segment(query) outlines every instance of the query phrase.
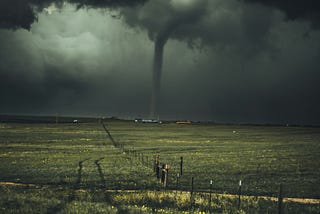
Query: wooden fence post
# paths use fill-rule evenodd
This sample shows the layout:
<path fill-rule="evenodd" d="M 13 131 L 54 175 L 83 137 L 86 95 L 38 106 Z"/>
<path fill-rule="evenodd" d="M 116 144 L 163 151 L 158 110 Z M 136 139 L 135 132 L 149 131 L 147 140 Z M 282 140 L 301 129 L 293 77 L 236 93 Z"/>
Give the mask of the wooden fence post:
<path fill-rule="evenodd" d="M 241 190 L 242 182 L 240 179 L 239 183 L 238 198 L 238 210 L 240 210 L 241 204 Z"/>
<path fill-rule="evenodd" d="M 194 177 L 192 177 L 191 184 L 190 200 L 190 210 L 194 209 L 193 208 L 194 202 Z"/>
<path fill-rule="evenodd" d="M 283 203 L 283 186 L 281 183 L 279 188 L 278 203 L 278 214 L 283 214 L 283 205 L 282 207 Z"/>
<path fill-rule="evenodd" d="M 191 188 L 191 196 L 193 196 L 194 188 L 194 177 L 192 177 Z"/>
<path fill-rule="evenodd" d="M 177 173 L 176 182 L 176 194 L 177 194 L 179 187 L 179 177 L 180 177 L 179 173 Z"/>
<path fill-rule="evenodd" d="M 183 174 L 183 157 L 180 157 L 180 176 L 184 175 Z"/>
<path fill-rule="evenodd" d="M 163 164 L 162 167 L 162 172 L 161 183 L 162 183 L 164 188 L 166 188 L 168 185 L 168 179 L 169 175 L 168 174 L 170 167 L 170 165 L 168 164 Z"/>
<path fill-rule="evenodd" d="M 145 162 L 147 167 L 149 167 L 149 156 L 147 154 L 146 158 L 146 162 Z"/>
<path fill-rule="evenodd" d="M 160 176 L 160 157 L 158 154 L 155 158 L 154 167 L 154 171 L 156 175 L 156 176 L 159 180 Z"/>
<path fill-rule="evenodd" d="M 165 164 L 162 164 L 161 171 L 161 183 L 164 185 L 162 186 L 166 186 L 164 184 L 165 182 L 165 177 L 166 177 L 165 173 L 166 175 L 165 170 Z"/>
<path fill-rule="evenodd" d="M 211 207 L 212 201 L 212 190 L 213 180 L 210 180 L 210 186 L 209 201 L 209 213 L 211 213 L 211 209 L 212 205 Z"/>
<path fill-rule="evenodd" d="M 141 154 L 141 162 L 143 166 L 144 164 L 144 156 L 142 152 Z"/>

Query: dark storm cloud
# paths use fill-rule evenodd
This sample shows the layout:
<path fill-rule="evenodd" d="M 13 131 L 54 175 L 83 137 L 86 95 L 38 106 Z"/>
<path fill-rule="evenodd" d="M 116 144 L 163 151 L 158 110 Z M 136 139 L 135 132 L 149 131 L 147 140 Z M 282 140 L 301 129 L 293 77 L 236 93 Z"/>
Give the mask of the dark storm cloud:
<path fill-rule="evenodd" d="M 134 5 L 143 3 L 147 0 L 0 0 L 0 28 L 15 29 L 22 28 L 30 30 L 32 24 L 39 19 L 37 14 L 50 5 L 54 3 L 57 7 L 61 8 L 64 2 L 68 2 L 73 3 L 77 5 L 78 9 L 82 7 L 100 8 L 109 7 L 114 8 L 124 6 L 134 6 Z"/>
<path fill-rule="evenodd" d="M 154 42 L 158 35 L 165 35 L 161 37 L 175 39 L 187 42 L 192 47 L 206 47 L 210 46 L 214 48 L 227 49 L 234 51 L 241 50 L 241 55 L 248 56 L 253 56 L 267 48 L 272 48 L 272 42 L 269 37 L 270 30 L 276 23 L 280 23 L 284 19 L 276 8 L 281 9 L 289 19 L 295 19 L 311 21 L 315 27 L 320 21 L 319 17 L 320 7 L 319 9 L 320 2 L 316 0 L 298 1 L 286 1 L 282 0 L 278 1 L 240 0 L 200 0 L 196 1 L 190 0 L 186 1 L 172 0 L 155 0 L 147 2 L 139 7 L 121 9 L 121 13 L 128 26 L 146 29 L 151 40 Z M 307 34 L 308 29 L 301 33 Z M 271 7 L 264 6 L 268 5 Z"/>
<path fill-rule="evenodd" d="M 142 4 L 149 0 L 68 0 L 68 2 L 76 4 L 78 9 L 83 7 L 100 8 L 109 7 L 114 8 L 126 6 L 124 7 L 130 7 L 134 6 L 138 4 Z"/>
<path fill-rule="evenodd" d="M 319 42 L 316 42 L 319 34 L 309 41 L 305 41 L 302 37 L 293 37 L 297 33 L 291 30 L 281 33 L 286 38 L 286 42 L 279 40 L 279 51 L 276 57 L 270 58 L 266 55 L 259 57 L 252 58 L 243 65 L 242 59 L 235 53 L 212 52 L 201 56 L 194 64 L 189 62 L 186 66 L 178 66 L 179 72 L 172 66 L 180 61 L 187 62 L 182 58 L 169 58 L 174 56 L 168 42 L 167 50 L 170 55 L 166 58 L 167 64 L 164 76 L 163 99 L 162 107 L 166 112 L 170 112 L 171 116 L 183 118 L 183 114 L 191 117 L 195 115 L 205 120 L 210 115 L 213 120 L 220 122 L 224 121 L 241 122 L 249 121 L 259 123 L 319 124 L 319 113 L 317 109 L 320 105 L 317 92 L 320 88 L 316 82 L 320 77 L 318 60 L 319 56 Z M 167 103 L 176 103 L 176 105 L 167 105 Z"/>
<path fill-rule="evenodd" d="M 129 26 L 141 28 L 147 30 L 149 37 L 152 41 L 156 40 L 158 35 L 167 39 L 170 38 L 187 42 L 192 47 L 209 47 L 224 49 L 228 49 L 232 48 L 245 50 L 250 55 L 254 55 L 265 47 L 270 45 L 267 39 L 268 34 L 271 27 L 277 20 L 275 12 L 271 9 L 258 5 L 244 4 L 235 0 L 221 0 L 211 1 L 207 0 L 191 1 L 168 1 L 154 0 L 146 3 L 143 6 L 132 9 L 129 8 L 121 9 L 121 13 L 124 19 Z"/>
<path fill-rule="evenodd" d="M 263 4 L 244 4 L 240 1 L 229 0 L 219 1 L 176 1 L 180 7 L 174 7 L 173 1 L 160 1 L 155 0 L 135 9 L 123 9 L 121 12 L 126 22 L 131 26 L 147 30 L 150 39 L 155 41 L 156 47 L 158 43 L 157 36 L 166 31 L 165 42 L 169 39 L 186 42 L 192 47 L 200 47 L 206 50 L 207 55 L 201 58 L 212 57 L 204 64 L 199 64 L 193 68 L 193 72 L 178 72 L 176 65 L 167 65 L 166 60 L 172 60 L 172 63 L 178 63 L 180 59 L 179 53 L 170 57 L 164 57 L 164 73 L 174 79 L 179 81 L 173 86 L 167 85 L 168 78 L 164 77 L 162 90 L 163 92 L 161 108 L 167 112 L 171 112 L 171 116 L 182 114 L 189 112 L 196 112 L 204 118 L 208 115 L 213 115 L 219 121 L 229 118 L 239 122 L 249 120 L 258 122 L 269 121 L 267 122 L 296 123 L 310 121 L 315 124 L 319 117 L 315 117 L 319 104 L 316 100 L 315 88 L 318 88 L 313 80 L 319 78 L 317 61 L 319 56 L 318 32 L 311 29 L 300 20 L 310 21 L 315 23 L 317 10 L 306 6 L 301 10 L 305 13 L 288 14 L 286 8 L 279 8 L 287 14 L 284 15 L 273 7 L 267 7 Z M 180 104 L 174 109 L 165 104 L 174 102 L 178 99 Z M 206 6 L 192 10 L 194 2 L 201 3 Z M 185 22 L 175 25 L 169 24 L 183 18 Z M 312 32 L 313 37 L 303 37 L 307 32 Z M 301 4 L 288 4 L 287 7 L 293 8 Z M 180 70 L 191 70 L 185 66 L 180 66 Z M 307 48 L 301 47 L 309 43 L 314 45 Z M 194 12 L 189 14 L 181 12 L 187 10 Z M 197 80 L 199 84 L 193 85 L 193 80 Z M 308 69 L 308 75 L 303 75 Z M 166 17 L 161 20 L 157 17 Z M 168 25 L 173 27 L 167 30 Z M 284 18 L 286 15 L 290 20 Z M 296 86 L 299 92 L 295 91 Z M 306 110 L 307 105 L 310 109 Z"/>
<path fill-rule="evenodd" d="M 86 82 L 77 76 L 69 72 L 63 70 L 68 69 L 67 65 L 62 68 L 45 61 L 41 52 L 35 44 L 29 33 L 25 31 L 18 31 L 16 32 L 0 30 L 0 44 L 1 48 L 0 55 L 0 73 L 1 85 L 0 83 L 1 111 L 4 112 L 17 111 L 34 112 L 46 107 L 50 106 L 52 100 L 57 96 L 65 97 L 62 99 L 68 99 L 68 96 L 80 95 L 88 85 Z"/>
<path fill-rule="evenodd" d="M 151 57 L 145 55 L 148 51 L 149 44 L 144 37 L 139 36 L 133 31 L 122 25 L 120 21 L 95 10 L 80 9 L 76 11 L 72 5 L 67 5 L 60 11 L 54 11 L 51 15 L 44 12 L 39 15 L 39 22 L 34 23 L 30 31 L 19 29 L 15 31 L 0 28 L 0 98 L 1 102 L 0 113 L 38 113 L 89 114 L 110 113 L 118 115 L 132 112 L 147 111 L 147 105 L 145 99 L 150 76 L 144 73 L 143 67 L 150 67 Z M 138 64 L 134 63 L 142 58 L 147 59 Z M 131 110 L 126 109 L 129 101 Z"/>
<path fill-rule="evenodd" d="M 42 10 L 46 7 L 53 3 L 57 3 L 57 7 L 62 5 L 62 0 L 0 0 L 0 28 L 4 28 L 13 29 L 22 28 L 30 30 L 31 26 L 33 22 L 37 21 L 37 13 Z"/>
<path fill-rule="evenodd" d="M 273 18 L 271 9 L 266 8 L 259 6 L 247 6 L 233 0 L 215 1 L 203 0 L 193 1 L 195 0 L 184 1 L 174 0 L 170 1 L 154 0 L 135 8 L 125 8 L 120 11 L 128 25 L 141 28 L 147 30 L 149 37 L 155 44 L 153 75 L 153 87 L 150 115 L 154 116 L 158 114 L 157 110 L 159 103 L 162 68 L 162 60 L 164 52 L 164 47 L 169 38 L 187 42 L 193 47 L 196 41 L 200 47 L 208 46 L 216 48 L 229 49 L 233 51 L 237 51 L 241 50 L 243 56 L 255 55 L 260 51 L 262 46 L 268 46 L 268 41 L 264 40 L 270 28 Z M 257 9 L 259 12 L 259 16 L 255 17 Z"/>
<path fill-rule="evenodd" d="M 291 19 L 303 19 L 311 21 L 316 27 L 320 27 L 320 1 L 316 0 L 303 0 L 305 1 L 299 0 L 242 0 L 242 1 L 250 3 L 258 3 L 269 6 L 277 8 L 285 12 L 288 18 Z"/>
<path fill-rule="evenodd" d="M 160 119 L 178 119 L 211 120 L 223 122 L 279 123 L 320 124 L 320 102 L 318 98 L 320 71 L 320 30 L 310 25 L 311 20 L 301 16 L 289 17 L 284 9 L 270 5 L 236 0 L 151 0 L 145 2 L 138 1 L 134 7 L 113 8 L 120 5 L 105 4 L 100 1 L 75 1 L 54 7 L 49 1 L 38 9 L 31 7 L 39 22 L 33 22 L 29 31 L 20 28 L 22 24 L 8 24 L 10 29 L 0 29 L 0 113 L 85 114 L 141 117 L 148 116 L 149 104 L 152 87 L 152 69 L 156 43 L 163 47 L 162 77 L 161 100 L 159 107 Z M 96 9 L 112 7 L 112 9 Z M 111 14 L 116 14 L 115 20 Z"/>
<path fill-rule="evenodd" d="M 150 39 L 154 40 L 155 46 L 154 51 L 153 74 L 153 87 L 150 108 L 150 117 L 156 118 L 159 115 L 158 108 L 160 96 L 160 92 L 163 60 L 164 47 L 167 41 L 171 36 L 181 25 L 194 23 L 200 16 L 205 7 L 205 1 L 190 2 L 170 1 L 154 1 L 154 2 L 150 2 L 151 6 L 155 2 L 156 8 L 161 8 L 163 11 L 160 12 L 164 14 L 163 19 L 159 20 L 150 19 L 146 22 L 142 21 L 148 29 Z M 131 22 L 125 14 L 123 13 L 127 19 L 127 20 Z M 143 11 L 147 10 L 144 7 Z M 155 23 L 158 25 L 156 27 Z"/>

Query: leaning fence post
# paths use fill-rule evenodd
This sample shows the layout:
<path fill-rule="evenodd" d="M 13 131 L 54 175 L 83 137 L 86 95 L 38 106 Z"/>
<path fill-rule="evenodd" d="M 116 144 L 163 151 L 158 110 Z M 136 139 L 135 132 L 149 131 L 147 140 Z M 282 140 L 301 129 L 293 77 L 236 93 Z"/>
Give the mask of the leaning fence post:
<path fill-rule="evenodd" d="M 239 180 L 239 184 L 238 197 L 238 210 L 240 210 L 241 202 L 241 190 L 242 182 L 243 181 Z"/>
<path fill-rule="evenodd" d="M 278 214 L 283 214 L 283 206 L 282 208 L 283 202 L 283 186 L 281 183 L 279 188 L 278 203 Z"/>

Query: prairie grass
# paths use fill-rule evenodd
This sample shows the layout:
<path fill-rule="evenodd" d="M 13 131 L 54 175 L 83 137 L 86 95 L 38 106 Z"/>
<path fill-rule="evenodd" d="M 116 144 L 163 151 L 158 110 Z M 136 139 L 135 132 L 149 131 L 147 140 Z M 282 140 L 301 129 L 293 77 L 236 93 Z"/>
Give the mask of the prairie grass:
<path fill-rule="evenodd" d="M 107 126 L 113 137 L 121 146 L 116 148 L 108 138 L 101 124 L 96 123 L 70 124 L 24 124 L 4 123 L 0 125 L 0 213 L 144 213 L 209 212 L 208 196 L 210 187 L 213 195 L 211 209 L 215 213 L 276 213 L 277 202 L 269 197 L 277 197 L 280 183 L 284 185 L 284 197 L 320 199 L 320 128 L 219 125 L 136 124 L 131 122 L 107 121 Z M 153 171 L 153 163 L 155 155 L 160 155 L 160 161 L 171 165 L 169 172 L 169 186 L 164 190 Z M 290 213 L 320 213 L 320 204 L 285 201 L 284 209 Z M 238 209 L 237 198 L 227 194 L 238 194 L 238 181 L 242 179 L 242 199 L 240 212 Z M 183 157 L 183 175 L 177 180 L 176 176 L 180 170 L 180 157 Z M 190 199 L 191 180 L 194 176 L 194 198 Z M 2 182 L 10 182 L 21 185 L 10 185 Z M 214 185 L 209 185 L 211 179 Z"/>

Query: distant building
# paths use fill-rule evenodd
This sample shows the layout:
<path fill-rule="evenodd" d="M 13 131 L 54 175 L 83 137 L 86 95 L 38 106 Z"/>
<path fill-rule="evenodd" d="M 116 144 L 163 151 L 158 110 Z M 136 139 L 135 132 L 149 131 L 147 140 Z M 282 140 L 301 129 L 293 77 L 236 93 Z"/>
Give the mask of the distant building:
<path fill-rule="evenodd" d="M 140 118 L 134 120 L 136 124 L 137 123 L 157 123 L 161 124 L 162 122 L 162 121 L 154 119 L 138 119 Z"/>
<path fill-rule="evenodd" d="M 185 121 L 177 121 L 176 124 L 185 124 L 189 125 L 193 123 L 189 120 Z"/>

